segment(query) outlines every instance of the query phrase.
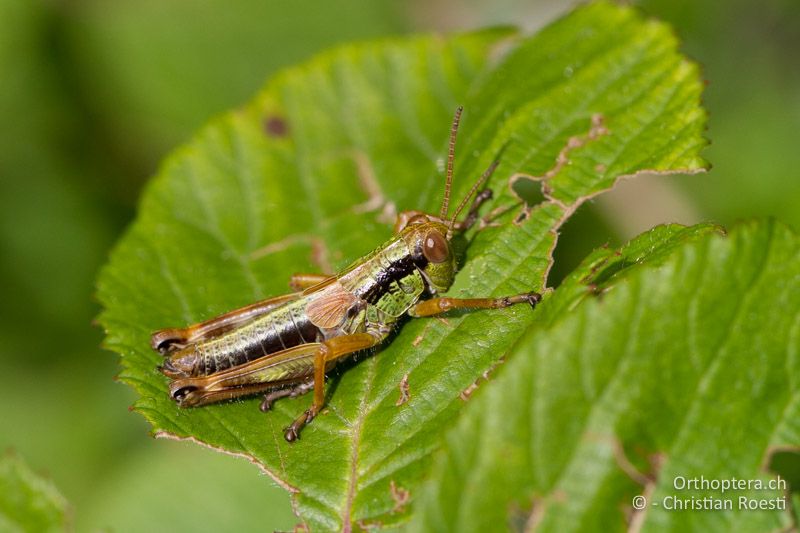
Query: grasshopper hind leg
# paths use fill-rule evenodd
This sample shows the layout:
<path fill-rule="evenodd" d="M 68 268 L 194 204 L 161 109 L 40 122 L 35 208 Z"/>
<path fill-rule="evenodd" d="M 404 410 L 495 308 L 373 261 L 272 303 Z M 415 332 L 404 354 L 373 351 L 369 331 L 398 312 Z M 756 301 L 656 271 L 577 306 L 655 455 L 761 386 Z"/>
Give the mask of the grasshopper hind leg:
<path fill-rule="evenodd" d="M 360 333 L 332 338 L 321 343 L 314 356 L 314 374 L 311 386 L 314 390 L 314 397 L 311 407 L 305 411 L 284 430 L 284 437 L 287 442 L 295 442 L 300 436 L 300 431 L 315 418 L 324 405 L 324 386 L 325 370 L 329 364 L 341 358 L 356 352 L 370 348 L 381 342 L 386 336 L 386 332 L 377 332 L 376 334 Z"/>
<path fill-rule="evenodd" d="M 172 328 L 157 331 L 151 335 L 151 346 L 163 356 L 168 357 L 171 353 L 186 348 L 188 345 L 189 336 L 185 334 L 185 330 L 177 328 Z"/>
<path fill-rule="evenodd" d="M 180 405 L 182 405 L 188 396 L 199 388 L 192 386 L 186 386 L 175 390 L 171 392 L 171 398 L 175 401 Z"/>
<path fill-rule="evenodd" d="M 271 410 L 275 401 L 285 397 L 295 398 L 306 394 L 314 388 L 314 379 L 287 387 L 271 391 L 266 393 L 259 409 L 263 412 Z"/>
<path fill-rule="evenodd" d="M 263 300 L 205 321 L 182 328 L 168 328 L 154 332 L 151 336 L 151 347 L 162 355 L 166 356 L 195 344 L 221 335 L 254 320 L 287 303 L 299 299 L 300 293 L 296 292 Z"/>

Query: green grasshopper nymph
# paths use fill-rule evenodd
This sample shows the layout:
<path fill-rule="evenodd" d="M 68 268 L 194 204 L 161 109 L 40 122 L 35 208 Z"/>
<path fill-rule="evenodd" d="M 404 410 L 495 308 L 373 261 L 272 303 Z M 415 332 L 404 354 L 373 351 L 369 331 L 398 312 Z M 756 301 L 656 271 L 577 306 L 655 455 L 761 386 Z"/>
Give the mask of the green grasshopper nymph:
<path fill-rule="evenodd" d="M 444 198 L 438 216 L 417 211 L 399 213 L 392 238 L 336 275 L 294 274 L 289 284 L 295 292 L 261 301 L 201 323 L 181 329 L 166 329 L 155 332 L 151 339 L 151 346 L 167 358 L 159 369 L 171 379 L 169 390 L 171 397 L 182 407 L 198 406 L 262 392 L 266 393 L 260 409 L 268 411 L 276 399 L 288 396 L 295 397 L 314 389 L 313 404 L 284 430 L 285 439 L 291 443 L 297 439 L 302 428 L 320 412 L 325 402 L 324 389 L 325 373 L 344 357 L 376 346 L 385 340 L 401 316 L 426 317 L 458 309 L 496 309 L 526 302 L 533 306 L 541 300 L 540 294 L 532 292 L 507 297 L 462 299 L 436 296 L 450 289 L 456 272 L 456 259 L 451 242 L 455 234 L 468 230 L 477 219 L 479 206 L 492 195 L 488 188 L 477 195 L 464 221 L 457 221 L 458 216 L 476 191 L 491 175 L 498 163 L 491 164 L 448 220 L 448 211 L 457 131 L 462 110 L 459 106 L 454 118 L 450 135 Z"/>

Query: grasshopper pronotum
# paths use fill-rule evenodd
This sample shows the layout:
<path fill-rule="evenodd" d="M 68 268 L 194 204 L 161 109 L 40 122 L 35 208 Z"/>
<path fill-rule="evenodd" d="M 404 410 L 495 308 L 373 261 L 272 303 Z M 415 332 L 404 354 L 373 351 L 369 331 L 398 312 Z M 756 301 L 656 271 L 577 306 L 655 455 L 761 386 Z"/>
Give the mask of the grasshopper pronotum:
<path fill-rule="evenodd" d="M 296 292 L 264 300 L 206 321 L 180 329 L 166 329 L 153 333 L 151 346 L 167 357 L 160 370 L 171 379 L 169 389 L 171 397 L 182 407 L 197 406 L 266 391 L 261 410 L 268 411 L 276 399 L 315 391 L 312 405 L 285 429 L 284 438 L 291 443 L 298 438 L 300 430 L 316 416 L 323 406 L 325 373 L 341 358 L 377 345 L 386 339 L 396 322 L 405 314 L 415 317 L 431 316 L 457 309 L 496 309 L 527 301 L 533 307 L 542 297 L 534 292 L 505 297 L 464 299 L 436 296 L 451 287 L 456 271 L 456 259 L 451 243 L 454 234 L 466 231 L 477 221 L 479 205 L 492 196 L 487 188 L 477 195 L 464 221 L 455 221 L 469 199 L 488 178 L 497 166 L 496 162 L 483 174 L 448 220 L 448 208 L 452 179 L 456 136 L 461 113 L 459 106 L 454 118 L 450 135 L 444 197 L 438 217 L 415 210 L 399 213 L 392 238 L 336 275 L 294 274 L 289 283 Z"/>

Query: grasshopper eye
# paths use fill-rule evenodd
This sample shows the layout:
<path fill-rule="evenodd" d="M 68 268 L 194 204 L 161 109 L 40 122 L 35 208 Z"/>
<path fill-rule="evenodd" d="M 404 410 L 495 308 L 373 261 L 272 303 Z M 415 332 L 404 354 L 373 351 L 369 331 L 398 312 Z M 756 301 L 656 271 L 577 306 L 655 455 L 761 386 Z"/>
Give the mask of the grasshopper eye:
<path fill-rule="evenodd" d="M 423 254 L 431 263 L 441 263 L 447 260 L 450 253 L 448 244 L 444 236 L 443 236 L 437 231 L 429 231 L 424 238 L 423 247 Z"/>

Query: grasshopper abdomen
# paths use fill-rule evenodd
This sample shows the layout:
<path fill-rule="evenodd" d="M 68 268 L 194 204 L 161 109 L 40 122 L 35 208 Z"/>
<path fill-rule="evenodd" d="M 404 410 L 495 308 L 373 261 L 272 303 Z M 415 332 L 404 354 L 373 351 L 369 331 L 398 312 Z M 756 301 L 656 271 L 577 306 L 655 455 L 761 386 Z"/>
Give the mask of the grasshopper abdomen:
<path fill-rule="evenodd" d="M 280 306 L 269 313 L 235 329 L 192 345 L 172 353 L 162 366 L 163 373 L 172 378 L 206 376 L 236 367 L 280 351 L 300 345 L 321 340 L 322 334 L 320 328 L 313 324 L 305 311 L 305 300 L 299 299 Z"/>

